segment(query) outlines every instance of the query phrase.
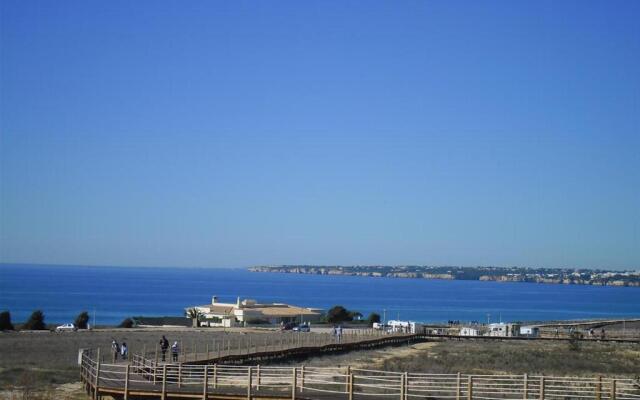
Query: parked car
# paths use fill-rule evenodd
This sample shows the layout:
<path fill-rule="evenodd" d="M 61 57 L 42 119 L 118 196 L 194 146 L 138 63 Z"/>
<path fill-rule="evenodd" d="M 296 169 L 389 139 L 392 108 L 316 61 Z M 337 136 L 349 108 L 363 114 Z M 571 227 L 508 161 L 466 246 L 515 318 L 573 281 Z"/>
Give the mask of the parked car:
<path fill-rule="evenodd" d="M 76 331 L 77 329 L 73 323 L 67 323 L 56 327 L 56 331 L 58 332 L 67 331 Z"/>
<path fill-rule="evenodd" d="M 311 331 L 310 326 L 306 324 L 301 324 L 303 325 L 300 325 L 293 327 L 293 331 L 300 332 L 309 332 Z"/>
<path fill-rule="evenodd" d="M 295 326 L 296 328 L 296 324 L 292 322 L 288 322 L 290 323 L 286 323 L 281 326 L 281 330 L 290 330 L 294 329 Z"/>

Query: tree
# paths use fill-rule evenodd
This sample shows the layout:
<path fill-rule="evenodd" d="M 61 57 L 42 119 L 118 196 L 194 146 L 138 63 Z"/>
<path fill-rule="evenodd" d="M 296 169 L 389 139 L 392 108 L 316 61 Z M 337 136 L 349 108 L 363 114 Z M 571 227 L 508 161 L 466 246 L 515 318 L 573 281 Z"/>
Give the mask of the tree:
<path fill-rule="evenodd" d="M 87 311 L 82 311 L 76 318 L 74 324 L 75 325 L 77 329 L 87 329 L 88 325 L 89 317 L 89 315 Z"/>
<path fill-rule="evenodd" d="M 119 325 L 120 328 L 131 328 L 134 326 L 134 322 L 131 318 L 127 318 L 123 320 Z"/>
<path fill-rule="evenodd" d="M 35 310 L 31 315 L 24 325 L 24 329 L 29 330 L 45 330 L 46 328 L 44 321 L 45 316 L 41 310 Z"/>
<path fill-rule="evenodd" d="M 14 330 L 14 326 L 11 322 L 11 318 L 9 310 L 0 312 L 0 330 Z"/>
<path fill-rule="evenodd" d="M 347 309 L 339 305 L 337 305 L 328 310 L 327 315 L 327 321 L 330 323 L 338 323 L 352 320 L 351 313 Z"/>
<path fill-rule="evenodd" d="M 380 323 L 381 319 L 380 315 L 376 313 L 370 313 L 367 319 L 368 323 L 372 325 L 374 323 Z"/>
<path fill-rule="evenodd" d="M 202 319 L 203 315 L 197 308 L 190 308 L 187 312 L 187 317 L 192 319 L 193 328 L 198 326 L 198 322 Z"/>

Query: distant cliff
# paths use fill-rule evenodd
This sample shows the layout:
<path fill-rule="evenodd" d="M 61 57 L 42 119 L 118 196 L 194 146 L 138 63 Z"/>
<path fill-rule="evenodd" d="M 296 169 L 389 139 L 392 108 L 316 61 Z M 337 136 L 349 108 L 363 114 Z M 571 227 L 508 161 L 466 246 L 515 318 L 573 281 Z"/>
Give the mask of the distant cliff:
<path fill-rule="evenodd" d="M 248 269 L 253 272 L 291 273 L 304 274 L 337 275 L 425 279 L 472 280 L 510 282 L 522 282 L 589 285 L 612 286 L 629 286 L 640 287 L 640 271 L 610 271 L 604 270 L 570 269 L 507 267 L 481 267 L 433 266 L 324 266 L 302 265 L 283 265 L 279 266 L 256 266 Z"/>

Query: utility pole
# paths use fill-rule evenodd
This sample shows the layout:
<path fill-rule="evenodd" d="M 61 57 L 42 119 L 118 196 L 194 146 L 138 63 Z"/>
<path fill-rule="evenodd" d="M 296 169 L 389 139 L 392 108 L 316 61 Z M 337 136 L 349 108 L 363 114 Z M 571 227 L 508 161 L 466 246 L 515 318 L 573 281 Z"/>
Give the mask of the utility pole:
<path fill-rule="evenodd" d="M 487 313 L 487 327 L 490 323 L 490 313 Z"/>

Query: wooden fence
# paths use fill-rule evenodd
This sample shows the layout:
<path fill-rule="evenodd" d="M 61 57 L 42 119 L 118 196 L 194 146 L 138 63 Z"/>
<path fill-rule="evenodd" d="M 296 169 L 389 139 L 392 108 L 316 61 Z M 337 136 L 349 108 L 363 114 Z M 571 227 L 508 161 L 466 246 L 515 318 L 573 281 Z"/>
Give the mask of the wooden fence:
<path fill-rule="evenodd" d="M 91 352 L 85 352 L 82 357 L 81 376 L 88 394 L 94 399 L 107 395 L 126 400 L 143 398 L 168 399 L 173 398 L 210 399 L 256 399 L 261 398 L 284 399 L 388 399 L 523 400 L 564 399 L 625 400 L 640 400 L 640 386 L 637 380 L 616 378 L 593 378 L 526 375 L 483 375 L 402 373 L 347 367 L 285 367 L 221 365 L 190 365 L 178 363 L 159 364 L 138 354 L 133 356 L 130 364 L 105 364 L 98 361 L 99 357 Z"/>

